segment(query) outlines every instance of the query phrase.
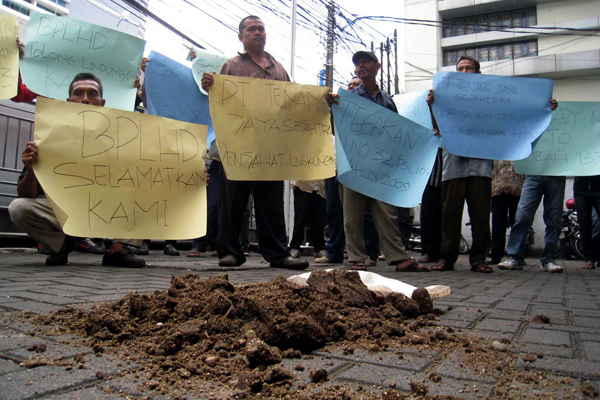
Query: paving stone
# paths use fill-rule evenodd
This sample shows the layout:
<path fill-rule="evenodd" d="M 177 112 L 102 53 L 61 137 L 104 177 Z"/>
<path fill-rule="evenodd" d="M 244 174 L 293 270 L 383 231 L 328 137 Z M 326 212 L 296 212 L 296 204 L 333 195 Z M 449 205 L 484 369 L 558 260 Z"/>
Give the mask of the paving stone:
<path fill-rule="evenodd" d="M 534 369 L 556 373 L 563 374 L 574 377 L 589 378 L 600 378 L 600 362 L 577 359 L 570 359 L 548 356 L 530 363 L 525 362 L 522 358 L 517 359 L 516 367 L 520 368 L 528 365 L 530 369 Z"/>
<path fill-rule="evenodd" d="M 481 382 L 492 383 L 500 377 L 500 371 L 494 369 L 490 370 L 485 370 L 476 366 L 471 362 L 464 361 L 468 358 L 471 358 L 475 353 L 467 354 L 463 348 L 460 348 L 455 350 L 438 365 L 436 372 L 444 377 L 448 377 L 458 379 L 464 379 Z M 505 359 L 507 355 L 497 353 L 499 358 Z"/>
<path fill-rule="evenodd" d="M 369 365 L 362 364 L 358 365 L 354 365 L 350 368 L 343 371 L 334 378 L 339 381 L 350 381 L 368 385 L 375 385 L 387 388 L 391 382 L 396 382 L 396 389 L 410 393 L 410 387 L 409 383 L 414 380 L 423 379 L 424 375 L 419 375 L 414 371 L 393 368 L 368 364 Z"/>
<path fill-rule="evenodd" d="M 586 357 L 587 360 L 596 361 L 600 361 L 600 343 L 598 342 L 583 342 L 582 345 L 583 345 Z"/>
<path fill-rule="evenodd" d="M 546 356 L 569 357 L 574 357 L 574 351 L 571 347 L 557 346 L 551 346 L 536 344 L 525 343 L 521 343 L 513 342 L 513 344 L 508 347 L 509 351 L 516 353 L 527 353 L 536 354 L 540 353 Z"/>
<path fill-rule="evenodd" d="M 515 333 L 520 328 L 521 322 L 501 319 L 486 318 L 478 323 L 475 328 L 477 329 L 504 332 Z"/>
<path fill-rule="evenodd" d="M 579 326 L 596 328 L 600 327 L 600 318 L 583 317 L 579 316 L 573 316 L 574 325 Z"/>
<path fill-rule="evenodd" d="M 552 375 L 547 375 L 544 380 L 545 384 L 549 381 L 557 381 L 558 384 L 551 387 L 559 389 L 556 392 L 548 389 L 543 385 L 537 385 L 533 382 L 528 382 L 526 383 L 516 378 L 512 380 L 506 397 L 510 399 L 517 398 L 521 398 L 525 394 L 530 394 L 536 398 L 541 399 L 545 398 L 550 399 L 579 399 L 583 400 L 583 397 L 579 391 L 580 385 L 578 381 L 573 379 Z"/>
<path fill-rule="evenodd" d="M 335 354 L 335 357 L 348 362 L 369 364 L 373 364 L 398 368 L 413 370 L 420 372 L 429 366 L 433 360 L 427 357 L 421 357 L 414 354 L 406 353 L 401 350 L 392 350 L 376 353 L 371 353 L 362 349 L 355 349 L 354 354 L 342 355 Z M 325 353 L 317 353 L 321 355 Z"/>
<path fill-rule="evenodd" d="M 497 304 L 495 308 L 500 309 L 512 310 L 523 311 L 527 310 L 529 303 L 530 302 L 518 300 L 514 300 L 510 299 L 511 300 L 503 300 L 499 303 Z"/>
<path fill-rule="evenodd" d="M 438 322 L 439 327 L 440 326 L 447 327 L 462 328 L 466 328 L 471 325 L 474 321 L 464 321 L 449 319 L 440 318 Z"/>
<path fill-rule="evenodd" d="M 41 314 L 50 313 L 58 310 L 64 306 L 55 305 L 46 303 L 42 303 L 30 300 L 23 300 L 15 302 L 6 305 L 6 307 L 17 310 L 22 311 L 30 311 L 36 314 Z"/>
<path fill-rule="evenodd" d="M 0 332 L 0 352 L 5 352 L 8 350 L 14 349 L 22 347 L 28 347 L 35 344 L 42 343 L 50 343 L 37 337 L 10 330 L 1 329 Z"/>
<path fill-rule="evenodd" d="M 565 325 L 569 323 L 567 318 L 566 309 L 560 308 L 546 308 L 541 306 L 535 305 L 531 310 L 529 314 L 532 318 L 536 315 L 547 315 L 550 319 L 550 324 L 558 324 Z"/>
<path fill-rule="evenodd" d="M 11 360 L 0 358 L 0 375 L 3 375 L 9 373 L 16 372 L 22 370 L 24 370 L 24 368 L 19 366 L 19 364 Z"/>
<path fill-rule="evenodd" d="M 448 395 L 452 395 L 466 400 L 485 399 L 489 398 L 492 394 L 494 387 L 492 384 L 462 380 L 458 380 L 449 378 L 444 378 L 438 383 L 429 380 L 424 382 L 429 388 L 429 393 L 439 395 L 445 394 Z"/>
<path fill-rule="evenodd" d="M 585 309 L 571 308 L 571 311 L 574 316 L 591 317 L 596 318 L 600 318 L 600 310 Z"/>
<path fill-rule="evenodd" d="M 52 359 L 61 359 L 70 358 L 78 354 L 87 354 L 93 352 L 89 346 L 81 347 L 76 347 L 74 346 L 40 340 L 38 338 L 35 344 L 44 343 L 46 344 L 46 352 L 38 353 L 34 351 L 30 351 L 25 347 L 21 347 L 17 349 L 9 350 L 2 353 L 14 359 L 23 360 L 30 358 L 46 357 Z"/>
<path fill-rule="evenodd" d="M 548 329 L 540 329 L 532 328 L 532 326 L 540 324 L 532 324 L 526 330 L 521 340 L 522 342 L 527 343 L 550 345 L 558 346 L 562 345 L 571 346 L 571 342 L 570 335 L 565 332 L 561 332 Z"/>
<path fill-rule="evenodd" d="M 538 296 L 534 301 L 535 304 L 542 305 L 549 304 L 558 305 L 562 305 L 565 301 L 566 300 L 561 297 L 553 296 Z"/>
<path fill-rule="evenodd" d="M 600 334 L 582 333 L 578 333 L 579 337 L 582 341 L 599 342 L 600 342 Z"/>
<path fill-rule="evenodd" d="M 52 400 L 123 400 L 123 396 L 119 396 L 118 392 L 114 393 L 106 393 L 101 387 L 103 386 L 96 386 L 96 387 L 80 389 L 74 390 L 67 393 L 58 394 L 52 395 Z"/>
<path fill-rule="evenodd" d="M 338 370 L 343 367 L 350 365 L 347 361 L 335 359 L 336 358 L 326 359 L 322 357 L 315 356 L 313 359 L 288 359 L 284 358 L 279 366 L 293 373 L 300 382 L 309 383 L 311 380 L 309 375 L 311 371 L 323 368 L 326 369 L 330 378 Z M 293 367 L 300 365 L 304 367 L 304 371 L 298 371 Z"/>

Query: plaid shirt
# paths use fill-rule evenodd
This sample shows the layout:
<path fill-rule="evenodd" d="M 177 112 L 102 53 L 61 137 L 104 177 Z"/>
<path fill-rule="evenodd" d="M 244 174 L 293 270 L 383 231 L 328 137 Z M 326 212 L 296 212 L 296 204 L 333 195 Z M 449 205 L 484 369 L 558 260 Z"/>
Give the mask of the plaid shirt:
<path fill-rule="evenodd" d="M 374 98 L 362 84 L 355 89 L 351 89 L 350 92 L 351 92 L 365 98 L 378 104 L 394 112 L 398 113 L 397 108 L 391 97 L 388 93 L 381 91 L 378 86 L 378 92 Z"/>

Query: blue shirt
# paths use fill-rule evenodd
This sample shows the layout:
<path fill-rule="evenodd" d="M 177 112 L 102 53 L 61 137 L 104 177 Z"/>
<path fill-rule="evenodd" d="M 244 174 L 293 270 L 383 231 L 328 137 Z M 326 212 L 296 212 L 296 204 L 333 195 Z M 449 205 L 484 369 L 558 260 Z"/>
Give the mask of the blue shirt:
<path fill-rule="evenodd" d="M 361 82 L 361 85 L 349 91 L 360 96 L 376 103 L 396 113 L 398 113 L 397 107 L 391 97 L 388 93 L 384 92 L 378 87 L 378 91 L 375 97 L 372 96 Z"/>

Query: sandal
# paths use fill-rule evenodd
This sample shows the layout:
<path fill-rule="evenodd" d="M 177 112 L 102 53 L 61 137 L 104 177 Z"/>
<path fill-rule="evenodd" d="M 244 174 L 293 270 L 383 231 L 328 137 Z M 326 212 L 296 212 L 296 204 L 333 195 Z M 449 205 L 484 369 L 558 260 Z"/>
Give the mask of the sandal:
<path fill-rule="evenodd" d="M 395 268 L 396 273 L 397 272 L 429 272 L 432 270 L 431 269 L 427 267 L 422 265 L 418 262 L 415 260 L 410 259 L 412 260 L 412 261 L 404 267 L 400 268 L 399 266 L 409 260 L 402 261 L 397 264 Z"/>
<path fill-rule="evenodd" d="M 454 270 L 454 266 L 446 263 L 446 260 L 442 259 L 440 259 L 435 265 L 430 268 L 431 271 L 443 272 L 448 271 L 452 271 Z"/>
<path fill-rule="evenodd" d="M 596 268 L 594 264 L 595 263 L 591 261 L 587 261 L 582 268 L 583 269 L 594 269 Z"/>
<path fill-rule="evenodd" d="M 187 257 L 200 257 L 200 253 L 199 249 L 195 248 L 193 248 L 187 253 Z"/>
<path fill-rule="evenodd" d="M 356 262 L 351 265 L 351 270 L 358 271 L 366 271 L 367 269 L 367 268 L 364 263 L 360 262 Z"/>
<path fill-rule="evenodd" d="M 418 259 L 418 263 L 429 263 L 431 261 L 429 255 L 424 253 L 420 259 Z"/>
<path fill-rule="evenodd" d="M 470 268 L 472 269 L 469 269 L 473 272 L 488 273 L 492 273 L 494 272 L 492 268 L 488 265 L 485 263 L 481 263 L 476 266 Z"/>

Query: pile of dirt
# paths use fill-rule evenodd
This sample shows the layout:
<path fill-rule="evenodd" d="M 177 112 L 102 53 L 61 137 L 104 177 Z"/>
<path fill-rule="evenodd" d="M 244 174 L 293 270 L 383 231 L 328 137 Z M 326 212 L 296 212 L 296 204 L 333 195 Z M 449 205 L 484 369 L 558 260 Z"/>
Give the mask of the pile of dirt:
<path fill-rule="evenodd" d="M 197 275 L 175 276 L 168 291 L 144 294 L 130 293 L 119 301 L 96 307 L 89 311 L 65 309 L 50 315 L 38 317 L 38 322 L 48 325 L 61 325 L 61 330 L 85 336 L 97 354 L 112 349 L 115 353 L 135 355 L 133 359 L 144 364 L 144 371 L 151 379 L 143 388 L 166 393 L 169 386 L 194 378 L 231 386 L 248 394 L 260 393 L 264 396 L 285 397 L 287 392 L 281 390 L 290 379 L 290 372 L 274 367 L 284 358 L 292 358 L 334 342 L 370 342 L 372 351 L 386 349 L 386 340 L 402 338 L 404 343 L 424 344 L 423 335 L 417 336 L 417 331 L 423 327 L 435 325 L 436 316 L 432 301 L 425 289 L 415 291 L 414 300 L 401 294 L 379 297 L 365 286 L 356 272 L 336 270 L 330 273 L 319 271 L 313 273 L 305 287 L 299 287 L 280 277 L 261 283 L 233 286 L 226 275 L 219 275 L 203 280 Z M 416 322 L 406 323 L 407 318 L 418 318 Z M 325 381 L 319 377 L 315 382 Z"/>

